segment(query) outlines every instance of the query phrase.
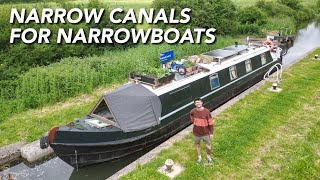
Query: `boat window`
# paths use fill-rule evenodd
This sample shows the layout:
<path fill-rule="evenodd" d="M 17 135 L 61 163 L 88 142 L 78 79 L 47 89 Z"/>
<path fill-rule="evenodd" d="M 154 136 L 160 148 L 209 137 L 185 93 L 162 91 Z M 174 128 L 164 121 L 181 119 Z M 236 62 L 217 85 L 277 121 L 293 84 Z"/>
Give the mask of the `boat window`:
<path fill-rule="evenodd" d="M 261 63 L 262 65 L 266 64 L 266 57 L 265 53 L 264 53 L 260 55 L 261 57 Z"/>
<path fill-rule="evenodd" d="M 232 66 L 229 68 L 230 78 L 232 80 L 236 79 L 237 77 L 237 75 L 236 66 L 234 66 L 236 65 Z"/>
<path fill-rule="evenodd" d="M 109 109 L 109 108 L 106 103 L 104 99 L 102 99 L 100 103 L 94 110 L 92 113 L 98 116 L 107 120 L 109 120 L 115 122 L 114 118 Z"/>
<path fill-rule="evenodd" d="M 252 71 L 252 68 L 251 59 L 249 59 L 245 61 L 246 72 L 248 73 L 248 72 Z"/>
<path fill-rule="evenodd" d="M 211 90 L 218 88 L 220 86 L 218 74 L 213 74 L 209 76 L 211 88 Z"/>

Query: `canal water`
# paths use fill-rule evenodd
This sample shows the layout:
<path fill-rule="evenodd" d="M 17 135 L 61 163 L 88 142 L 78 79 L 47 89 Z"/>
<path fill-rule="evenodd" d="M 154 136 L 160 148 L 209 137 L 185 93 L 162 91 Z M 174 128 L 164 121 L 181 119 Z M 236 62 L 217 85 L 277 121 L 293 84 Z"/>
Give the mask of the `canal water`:
<path fill-rule="evenodd" d="M 10 173 L 14 178 L 16 180 L 22 179 L 26 180 L 49 179 L 47 180 L 56 179 L 62 180 L 67 179 L 76 179 L 74 180 L 88 179 L 92 180 L 99 179 L 105 179 L 109 177 L 121 169 L 146 153 L 153 148 L 151 148 L 144 150 L 114 161 L 96 164 L 81 168 L 78 169 L 78 170 L 70 166 L 57 157 L 53 157 L 46 161 L 31 165 L 21 161 L 15 162 L 11 166 L 7 168 L 1 169 L 0 176 L 0 180 L 2 176 L 7 178 Z M 299 31 L 295 41 L 293 47 L 289 49 L 288 54 L 284 57 L 283 61 L 284 67 L 288 67 L 290 64 L 294 63 L 306 54 L 315 48 L 320 47 L 320 25 L 316 23 L 312 23 L 305 28 Z"/>
<path fill-rule="evenodd" d="M 144 150 L 110 162 L 99 163 L 84 167 L 78 169 L 74 168 L 63 161 L 59 158 L 54 156 L 45 161 L 34 164 L 29 164 L 21 161 L 15 162 L 10 166 L 12 167 L 4 168 L 0 174 L 0 179 L 2 180 L 1 177 L 7 178 L 10 173 L 15 180 L 44 180 L 42 179 L 51 180 L 69 180 L 67 179 L 76 180 L 96 180 L 105 179 L 111 176 L 115 173 L 120 170 L 124 167 L 140 157 L 155 147 L 151 147 Z"/>
<path fill-rule="evenodd" d="M 293 46 L 288 51 L 287 55 L 284 56 L 283 61 L 283 67 L 286 68 L 290 65 L 296 62 L 304 56 L 309 52 L 316 48 L 320 47 L 320 23 L 310 23 L 306 28 L 299 30 Z"/>

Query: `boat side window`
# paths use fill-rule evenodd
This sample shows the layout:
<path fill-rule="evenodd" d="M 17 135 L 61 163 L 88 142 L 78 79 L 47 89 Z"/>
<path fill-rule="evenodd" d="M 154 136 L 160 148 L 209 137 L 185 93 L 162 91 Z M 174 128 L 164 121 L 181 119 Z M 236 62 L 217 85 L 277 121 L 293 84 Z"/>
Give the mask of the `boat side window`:
<path fill-rule="evenodd" d="M 252 69 L 251 59 L 247 59 L 245 62 L 246 71 L 247 73 L 253 70 Z"/>
<path fill-rule="evenodd" d="M 218 74 L 213 74 L 209 76 L 210 82 L 211 90 L 213 90 L 221 86 L 220 85 Z"/>
<path fill-rule="evenodd" d="M 229 70 L 230 75 L 230 79 L 233 80 L 237 78 L 237 75 L 236 66 L 234 65 L 230 67 Z"/>
<path fill-rule="evenodd" d="M 94 114 L 103 118 L 107 120 L 109 120 L 115 122 L 113 115 L 112 116 L 111 112 L 104 99 L 102 99 L 99 105 L 94 109 L 93 114 Z"/>
<path fill-rule="evenodd" d="M 262 65 L 266 64 L 266 57 L 265 53 L 264 53 L 260 55 L 261 57 L 261 63 Z"/>

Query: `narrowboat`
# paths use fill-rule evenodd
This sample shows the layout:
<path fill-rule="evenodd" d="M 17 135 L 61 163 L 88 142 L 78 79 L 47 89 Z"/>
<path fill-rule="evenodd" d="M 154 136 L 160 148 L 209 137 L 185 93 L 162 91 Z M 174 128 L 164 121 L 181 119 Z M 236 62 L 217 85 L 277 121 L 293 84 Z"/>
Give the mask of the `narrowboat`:
<path fill-rule="evenodd" d="M 272 50 L 267 46 L 258 46 L 240 45 L 236 44 L 225 48 L 210 51 L 202 54 L 213 59 L 208 63 L 197 63 L 198 66 L 207 70 L 185 76 L 176 73 L 177 77 L 167 83 L 157 87 L 138 81 L 129 82 L 116 90 L 102 95 L 97 103 L 87 115 L 64 126 L 56 127 L 51 128 L 47 135 L 42 137 L 40 144 L 41 148 L 52 147 L 56 155 L 72 166 L 78 167 L 100 162 L 113 160 L 162 142 L 185 128 L 191 124 L 189 113 L 194 106 L 193 101 L 195 97 L 201 97 L 206 108 L 213 110 L 248 88 L 262 80 L 265 74 L 270 68 L 278 63 L 282 63 L 281 48 L 276 48 Z"/>

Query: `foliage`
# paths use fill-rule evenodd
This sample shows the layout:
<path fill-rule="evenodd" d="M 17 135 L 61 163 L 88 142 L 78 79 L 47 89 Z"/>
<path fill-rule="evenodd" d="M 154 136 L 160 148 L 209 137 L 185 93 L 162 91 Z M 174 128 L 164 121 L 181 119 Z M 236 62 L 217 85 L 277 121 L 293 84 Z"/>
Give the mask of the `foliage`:
<path fill-rule="evenodd" d="M 234 29 L 237 34 L 252 35 L 256 35 L 260 34 L 262 28 L 268 21 L 267 14 L 260 9 L 254 6 L 249 6 L 251 7 L 245 7 L 240 9 L 237 13 L 237 21 Z"/>
<path fill-rule="evenodd" d="M 242 24 L 252 24 L 263 25 L 267 23 L 267 16 L 265 12 L 264 13 L 261 9 L 251 6 L 253 7 L 247 7 L 240 9 L 238 13 L 237 14 L 237 20 Z"/>
<path fill-rule="evenodd" d="M 291 35 L 295 33 L 296 26 L 295 21 L 293 17 L 283 16 L 285 17 L 279 18 L 275 17 L 271 18 L 268 19 L 268 23 L 265 25 L 265 29 L 270 30 L 277 30 L 282 31 L 282 34 L 285 35 Z"/>
<path fill-rule="evenodd" d="M 297 22 L 304 23 L 314 19 L 316 16 L 316 11 L 311 8 L 304 6 L 302 6 L 294 15 L 295 18 Z"/>
<path fill-rule="evenodd" d="M 271 2 L 263 0 L 259 0 L 256 4 L 256 6 L 269 15 L 269 16 L 274 17 L 281 21 L 281 18 L 286 17 L 293 17 L 295 21 L 295 26 L 297 26 L 302 23 L 310 22 L 312 20 L 316 17 L 316 4 L 310 6 L 302 5 L 299 0 L 299 2 L 295 2 L 298 0 L 288 0 L 290 1 L 284 0 L 279 0 L 276 2 Z"/>
<path fill-rule="evenodd" d="M 277 0 L 278 2 L 287 6 L 293 9 L 297 10 L 301 8 L 301 5 L 299 0 Z"/>
<path fill-rule="evenodd" d="M 260 34 L 261 32 L 261 26 L 260 26 L 257 24 L 244 24 L 236 23 L 235 28 L 235 32 L 236 30 L 237 34 L 250 35 L 255 35 L 255 36 Z"/>
<path fill-rule="evenodd" d="M 257 7 L 267 14 L 270 17 L 278 17 L 289 16 L 293 16 L 294 12 L 291 8 L 285 5 L 277 3 L 278 2 L 271 2 L 263 0 L 259 0 L 258 2 L 257 0 L 256 7 Z"/>
<path fill-rule="evenodd" d="M 158 26 L 164 29 L 174 27 L 179 29 L 194 28 L 213 28 L 217 29 L 217 34 L 227 34 L 232 32 L 232 28 L 234 24 L 235 15 L 234 10 L 235 12 L 235 7 L 231 0 L 196 0 L 198 1 L 190 0 L 183 0 L 179 1 L 175 0 L 158 0 L 153 2 L 152 6 L 157 10 L 164 8 L 167 14 L 170 14 L 170 9 L 174 8 L 177 12 L 176 15 L 176 19 L 181 19 L 180 12 L 183 8 L 191 8 L 191 14 L 190 12 L 191 19 L 188 24 L 168 24 L 158 23 Z"/>
<path fill-rule="evenodd" d="M 187 68 L 191 67 L 196 65 L 196 63 L 192 61 L 188 60 L 187 60 L 183 62 L 184 67 Z"/>
<path fill-rule="evenodd" d="M 146 68 L 141 69 L 135 72 L 138 73 L 140 75 L 144 75 L 146 76 L 160 78 L 170 75 L 170 73 L 169 69 L 165 68 L 148 67 L 144 67 Z"/>

